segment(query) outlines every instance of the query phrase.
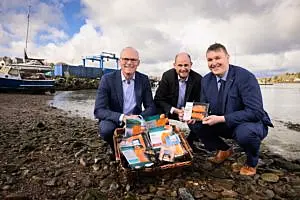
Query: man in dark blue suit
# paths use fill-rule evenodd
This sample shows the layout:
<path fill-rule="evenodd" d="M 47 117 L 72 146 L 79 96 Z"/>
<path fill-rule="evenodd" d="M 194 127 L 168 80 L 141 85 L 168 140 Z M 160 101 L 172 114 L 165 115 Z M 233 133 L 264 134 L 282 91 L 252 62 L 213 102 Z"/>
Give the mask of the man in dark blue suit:
<path fill-rule="evenodd" d="M 208 48 L 206 54 L 208 65 L 211 72 L 204 76 L 202 80 L 201 97 L 201 102 L 209 103 L 210 107 L 210 115 L 203 119 L 202 123 L 197 123 L 198 129 L 198 134 L 201 140 L 207 149 L 211 151 L 217 150 L 216 155 L 208 159 L 214 163 L 221 163 L 233 154 L 232 149 L 221 137 L 234 139 L 243 149 L 248 157 L 245 164 L 240 170 L 240 175 L 252 175 L 256 174 L 256 167 L 259 157 L 259 150 L 261 142 L 267 135 L 269 126 L 273 127 L 270 119 L 268 115 L 264 110 L 260 88 L 256 78 L 252 73 L 243 68 L 229 64 L 229 56 L 225 47 L 221 44 L 215 43 Z"/>
<path fill-rule="evenodd" d="M 113 152 L 114 152 L 113 135 L 115 129 L 123 126 L 126 119 L 133 118 L 137 118 L 154 115 L 156 112 L 155 105 L 153 99 L 149 80 L 147 76 L 136 71 L 136 70 L 140 63 L 138 51 L 131 47 L 126 47 L 121 51 L 119 63 L 121 70 L 106 74 L 101 78 L 97 92 L 94 111 L 95 118 L 99 119 L 99 132 L 101 137 L 110 145 Z M 144 110 L 141 108 L 143 104 Z"/>

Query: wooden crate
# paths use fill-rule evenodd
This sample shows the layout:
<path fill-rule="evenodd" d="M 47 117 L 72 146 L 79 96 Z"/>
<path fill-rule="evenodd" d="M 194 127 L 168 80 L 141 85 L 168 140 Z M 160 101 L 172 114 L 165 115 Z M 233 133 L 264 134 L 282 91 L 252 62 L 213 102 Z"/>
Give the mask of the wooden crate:
<path fill-rule="evenodd" d="M 114 144 L 116 161 L 120 163 L 119 164 L 120 169 L 127 179 L 131 179 L 135 177 L 136 176 L 149 176 L 158 175 L 167 171 L 177 171 L 182 168 L 185 167 L 192 165 L 193 156 L 191 147 L 190 147 L 185 138 L 183 132 L 179 132 L 178 134 L 181 140 L 183 146 L 187 152 L 187 153 L 188 154 L 184 155 L 184 160 L 179 162 L 169 163 L 152 167 L 139 169 L 133 169 L 129 167 L 126 166 L 127 161 L 123 155 L 121 155 L 119 147 L 119 143 L 124 134 L 125 130 L 125 128 L 117 128 L 114 133 L 113 140 L 114 138 Z"/>

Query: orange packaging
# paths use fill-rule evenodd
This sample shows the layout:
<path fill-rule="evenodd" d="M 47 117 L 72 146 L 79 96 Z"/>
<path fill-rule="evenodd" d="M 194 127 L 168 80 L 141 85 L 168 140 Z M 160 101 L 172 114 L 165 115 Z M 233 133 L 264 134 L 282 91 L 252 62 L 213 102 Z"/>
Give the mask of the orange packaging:
<path fill-rule="evenodd" d="M 166 144 L 166 137 L 169 136 L 170 136 L 170 132 L 163 132 L 161 136 L 162 143 L 165 144 Z"/>
<path fill-rule="evenodd" d="M 156 125 L 157 127 L 164 126 L 168 123 L 168 118 L 161 118 L 156 121 Z"/>
<path fill-rule="evenodd" d="M 205 117 L 203 113 L 201 113 L 193 112 L 191 116 L 192 116 L 193 119 L 196 119 L 201 120 Z"/>
<path fill-rule="evenodd" d="M 145 152 L 143 148 L 141 148 L 138 146 L 136 146 L 134 152 L 135 150 L 136 155 L 138 158 L 140 162 L 148 162 L 149 160 L 146 156 L 144 152 Z"/>
<path fill-rule="evenodd" d="M 206 112 L 206 106 L 200 105 L 194 105 L 192 109 L 193 112 Z"/>
<path fill-rule="evenodd" d="M 143 127 L 139 125 L 136 125 L 132 127 L 132 135 L 137 135 L 145 131 L 145 127 Z"/>
<path fill-rule="evenodd" d="M 176 144 L 175 147 L 175 156 L 179 156 L 184 155 L 184 152 L 183 148 L 181 144 Z"/>

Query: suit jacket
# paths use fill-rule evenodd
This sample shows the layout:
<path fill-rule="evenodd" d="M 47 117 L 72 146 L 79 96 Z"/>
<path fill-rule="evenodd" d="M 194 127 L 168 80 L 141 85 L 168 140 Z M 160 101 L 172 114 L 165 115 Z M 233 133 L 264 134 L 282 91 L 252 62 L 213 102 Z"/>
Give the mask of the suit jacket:
<path fill-rule="evenodd" d="M 243 123 L 248 122 L 257 122 L 261 121 L 264 124 L 268 126 L 273 126 L 269 117 L 267 113 L 264 111 L 262 97 L 259 84 L 255 76 L 250 72 L 243 68 L 234 65 L 230 65 L 225 86 L 224 92 L 222 109 L 224 114 L 226 123 L 228 127 L 233 128 Z M 206 102 L 210 104 L 210 114 L 216 114 L 217 93 L 218 95 L 216 76 L 210 72 L 203 77 L 202 81 L 201 98 L 201 102 Z"/>
<path fill-rule="evenodd" d="M 102 120 L 110 120 L 116 123 L 119 123 L 119 119 L 123 111 L 123 88 L 122 84 L 121 71 L 119 70 L 114 72 L 103 75 L 99 84 L 97 92 L 95 104 L 94 113 L 95 118 Z M 154 103 L 152 94 L 149 80 L 147 76 L 139 72 L 135 72 L 134 88 L 136 100 L 136 105 L 134 109 L 132 114 L 146 116 L 150 116 L 156 114 L 155 104 Z M 142 110 L 142 103 L 145 109 L 146 110 Z"/>
<path fill-rule="evenodd" d="M 167 115 L 169 119 L 178 119 L 178 116 L 175 114 L 170 114 L 170 111 L 171 107 L 177 107 L 178 98 L 179 94 L 179 85 L 178 76 L 175 69 L 173 68 L 163 73 L 162 78 L 157 89 L 154 99 L 158 113 L 162 114 L 163 113 Z M 188 102 L 199 102 L 200 100 L 201 84 L 201 80 L 202 76 L 194 71 L 192 69 L 189 74 L 185 95 L 185 103 Z"/>

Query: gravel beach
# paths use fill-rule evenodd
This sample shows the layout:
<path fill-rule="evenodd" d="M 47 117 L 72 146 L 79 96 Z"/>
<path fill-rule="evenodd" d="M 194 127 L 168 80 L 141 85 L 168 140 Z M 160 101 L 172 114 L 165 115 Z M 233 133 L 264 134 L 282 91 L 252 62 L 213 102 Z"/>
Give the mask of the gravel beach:
<path fill-rule="evenodd" d="M 136 176 L 133 182 L 126 181 L 117 163 L 111 160 L 108 151 L 108 146 L 98 138 L 96 121 L 80 117 L 71 117 L 66 113 L 48 104 L 54 96 L 46 95 L 14 94 L 0 93 L 0 199 L 79 199 L 138 199 L 142 200 L 151 199 L 241 199 L 300 199 L 300 160 L 288 161 L 262 147 L 261 152 L 261 158 L 257 171 L 257 175 L 250 177 L 241 176 L 236 172 L 246 158 L 235 145 L 235 153 L 232 158 L 219 165 L 214 165 L 206 161 L 208 154 L 204 152 L 196 154 L 192 166 L 181 170 L 167 171 L 157 176 Z"/>

